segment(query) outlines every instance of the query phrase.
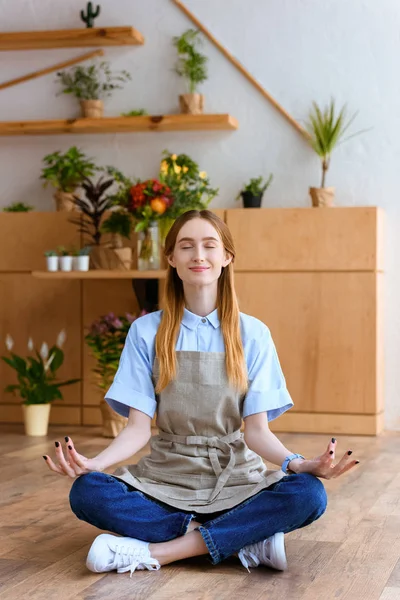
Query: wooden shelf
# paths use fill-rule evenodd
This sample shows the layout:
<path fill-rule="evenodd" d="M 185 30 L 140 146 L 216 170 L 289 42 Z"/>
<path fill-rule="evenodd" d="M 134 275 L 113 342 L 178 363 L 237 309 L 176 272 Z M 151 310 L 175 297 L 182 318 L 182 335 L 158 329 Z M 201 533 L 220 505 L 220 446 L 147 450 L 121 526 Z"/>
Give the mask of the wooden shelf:
<path fill-rule="evenodd" d="M 143 271 L 135 270 L 108 270 L 94 269 L 87 271 L 72 271 L 68 272 L 58 271 L 54 272 L 44 271 L 32 271 L 32 276 L 40 279 L 55 280 L 66 279 L 70 280 L 81 279 L 164 279 L 166 276 L 166 270 Z"/>
<path fill-rule="evenodd" d="M 120 117 L 83 118 L 64 120 L 18 121 L 0 122 L 0 136 L 31 135 L 48 135 L 70 133 L 78 134 L 89 133 L 117 133 L 159 131 L 221 130 L 234 130 L 238 128 L 238 121 L 229 114 L 206 114 L 200 115 L 174 114 L 173 115 L 155 116 Z"/>
<path fill-rule="evenodd" d="M 123 27 L 91 28 L 43 31 L 26 31 L 20 32 L 0 33 L 0 51 L 24 50 L 33 49 L 44 49 L 78 47 L 108 46 L 140 45 L 144 44 L 144 36 L 132 27 Z"/>

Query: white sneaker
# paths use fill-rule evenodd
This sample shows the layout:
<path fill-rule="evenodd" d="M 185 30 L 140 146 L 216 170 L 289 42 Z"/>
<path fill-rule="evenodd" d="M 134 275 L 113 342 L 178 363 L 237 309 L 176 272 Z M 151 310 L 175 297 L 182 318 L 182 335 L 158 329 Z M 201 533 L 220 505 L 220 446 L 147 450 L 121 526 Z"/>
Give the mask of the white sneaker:
<path fill-rule="evenodd" d="M 99 573 L 115 570 L 119 573 L 130 571 L 131 578 L 134 570 L 159 570 L 161 566 L 157 560 L 152 557 L 149 551 L 149 543 L 128 537 L 121 537 L 108 534 L 100 534 L 94 541 L 89 551 L 86 563 L 87 568 L 92 572 Z"/>
<path fill-rule="evenodd" d="M 283 571 L 287 569 L 288 566 L 285 553 L 284 540 L 284 534 L 280 532 L 260 542 L 246 546 L 239 551 L 238 556 L 244 567 L 250 572 L 249 567 L 257 567 L 260 563 L 274 569 Z"/>

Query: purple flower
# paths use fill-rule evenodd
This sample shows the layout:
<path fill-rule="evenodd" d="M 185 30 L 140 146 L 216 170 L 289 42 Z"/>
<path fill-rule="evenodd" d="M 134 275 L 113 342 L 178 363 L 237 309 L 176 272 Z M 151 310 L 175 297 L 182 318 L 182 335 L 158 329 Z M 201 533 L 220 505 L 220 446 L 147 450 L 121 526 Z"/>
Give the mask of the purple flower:
<path fill-rule="evenodd" d="M 115 318 L 112 322 L 111 325 L 116 329 L 121 329 L 123 327 L 123 323 L 122 322 L 119 318 Z"/>
<path fill-rule="evenodd" d="M 133 315 L 130 313 L 126 312 L 125 314 L 126 318 L 130 324 L 134 322 L 135 321 L 137 317 Z"/>

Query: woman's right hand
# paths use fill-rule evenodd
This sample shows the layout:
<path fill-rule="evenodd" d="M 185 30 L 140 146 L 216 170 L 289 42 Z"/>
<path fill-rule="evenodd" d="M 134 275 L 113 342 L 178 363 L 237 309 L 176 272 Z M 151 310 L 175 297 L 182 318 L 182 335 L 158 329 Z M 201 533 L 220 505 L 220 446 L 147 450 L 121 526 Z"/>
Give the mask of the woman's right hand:
<path fill-rule="evenodd" d="M 66 458 L 61 445 L 57 440 L 55 443 L 55 450 L 58 463 L 56 465 L 48 455 L 43 456 L 50 470 L 62 476 L 68 476 L 73 479 L 81 475 L 94 471 L 102 471 L 102 467 L 95 458 L 90 459 L 78 453 L 75 449 L 71 438 L 67 437 L 65 438 L 66 446 Z"/>

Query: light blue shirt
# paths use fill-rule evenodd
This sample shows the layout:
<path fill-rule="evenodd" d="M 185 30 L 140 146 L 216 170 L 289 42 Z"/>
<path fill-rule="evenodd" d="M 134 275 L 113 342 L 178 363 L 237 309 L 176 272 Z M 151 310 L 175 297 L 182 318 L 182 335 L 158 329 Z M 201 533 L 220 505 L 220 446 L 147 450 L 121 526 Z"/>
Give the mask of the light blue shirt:
<path fill-rule="evenodd" d="M 114 410 L 121 415 L 127 417 L 131 406 L 153 418 L 157 409 L 157 400 L 152 379 L 152 367 L 155 356 L 155 338 L 163 311 L 155 311 L 137 319 L 131 324 L 113 383 L 104 398 Z M 267 412 L 268 421 L 272 421 L 294 405 L 288 392 L 275 347 L 268 327 L 262 321 L 240 312 L 240 322 L 241 334 L 247 366 L 249 387 L 243 402 L 243 418 L 256 413 Z M 176 345 L 178 351 L 225 352 L 224 342 L 216 309 L 205 317 L 198 316 L 185 308 Z"/>

